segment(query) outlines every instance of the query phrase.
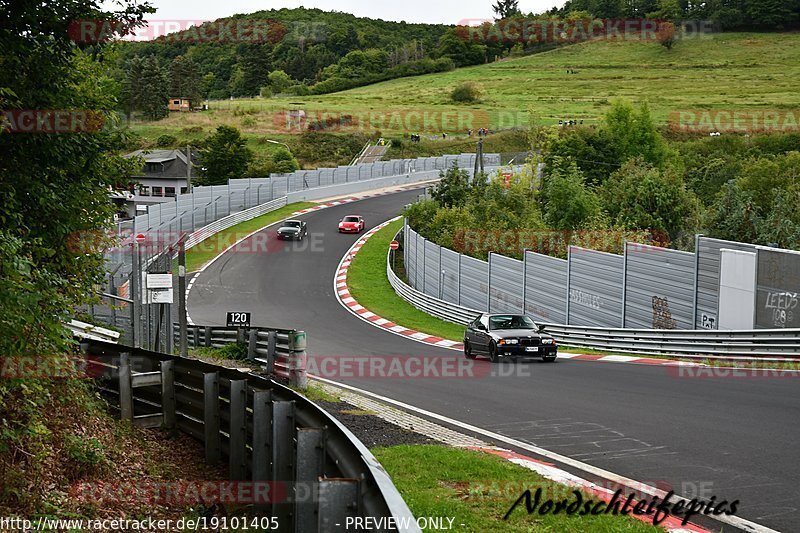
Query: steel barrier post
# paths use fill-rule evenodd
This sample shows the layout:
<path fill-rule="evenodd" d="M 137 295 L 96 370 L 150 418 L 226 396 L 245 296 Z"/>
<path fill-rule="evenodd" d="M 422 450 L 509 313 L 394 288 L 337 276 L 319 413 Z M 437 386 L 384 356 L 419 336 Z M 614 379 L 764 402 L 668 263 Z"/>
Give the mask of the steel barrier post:
<path fill-rule="evenodd" d="M 302 331 L 289 332 L 288 345 L 291 354 L 290 358 L 291 364 L 290 375 L 293 382 L 299 389 L 306 390 L 308 383 L 306 371 L 307 356 L 306 351 L 307 344 L 306 333 Z"/>
<path fill-rule="evenodd" d="M 526 314 L 527 310 L 527 255 L 528 249 L 524 247 L 523 252 L 523 272 L 522 295 L 522 315 Z"/>
<path fill-rule="evenodd" d="M 219 374 L 216 372 L 204 374 L 204 387 L 203 391 L 204 401 L 204 434 L 205 452 L 206 462 L 212 462 L 219 461 L 221 456 L 219 424 Z"/>
<path fill-rule="evenodd" d="M 230 417 L 229 440 L 229 467 L 230 479 L 239 481 L 247 479 L 246 450 L 246 397 L 247 380 L 231 380 L 230 385 Z"/>
<path fill-rule="evenodd" d="M 124 352 L 120 354 L 120 360 L 118 370 L 120 404 L 121 418 L 133 423 L 133 406 L 132 383 L 132 374 L 130 364 L 130 352 Z"/>
<path fill-rule="evenodd" d="M 294 401 L 279 401 L 273 403 L 272 448 L 273 481 L 291 486 L 295 479 L 294 474 L 295 469 L 294 458 L 295 422 Z M 276 516 L 282 530 L 292 531 L 292 503 L 282 503 L 273 505 L 273 516 Z"/>
<path fill-rule="evenodd" d="M 318 513 L 320 520 L 320 533 L 333 533 L 341 530 L 341 525 L 347 522 L 348 517 L 358 517 L 358 503 L 359 481 L 352 479 L 320 480 Z"/>
<path fill-rule="evenodd" d="M 253 404 L 252 464 L 251 476 L 253 481 L 270 481 L 272 477 L 271 451 L 272 403 L 272 391 L 254 391 Z M 274 491 L 270 490 L 270 496 L 269 501 L 256 503 L 256 508 L 267 513 L 271 512 L 271 502 Z"/>
<path fill-rule="evenodd" d="M 162 400 L 163 423 L 166 428 L 174 428 L 176 425 L 176 406 L 174 382 L 174 360 L 160 361 Z"/>
<path fill-rule="evenodd" d="M 296 531 L 313 533 L 318 530 L 319 519 L 315 503 L 318 499 L 318 482 L 324 475 L 325 441 L 325 430 L 318 428 L 299 428 L 297 432 L 296 473 L 295 500 Z"/>

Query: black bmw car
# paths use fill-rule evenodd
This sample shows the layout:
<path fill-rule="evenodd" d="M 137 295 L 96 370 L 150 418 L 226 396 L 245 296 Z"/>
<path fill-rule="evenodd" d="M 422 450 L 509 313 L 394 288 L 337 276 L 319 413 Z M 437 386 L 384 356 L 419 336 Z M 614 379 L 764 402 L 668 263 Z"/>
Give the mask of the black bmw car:
<path fill-rule="evenodd" d="M 277 238 L 283 240 L 302 240 L 307 234 L 307 226 L 305 222 L 298 220 L 287 220 L 281 224 L 281 225 L 277 231 Z"/>
<path fill-rule="evenodd" d="M 539 326 L 529 317 L 525 315 L 503 314 L 483 314 L 468 325 L 464 336 L 464 354 L 469 359 L 473 359 L 478 355 L 486 355 L 495 364 L 503 358 L 520 357 L 540 357 L 547 362 L 553 362 L 557 357 L 557 343 L 553 337 L 544 333 L 544 328 Z"/>

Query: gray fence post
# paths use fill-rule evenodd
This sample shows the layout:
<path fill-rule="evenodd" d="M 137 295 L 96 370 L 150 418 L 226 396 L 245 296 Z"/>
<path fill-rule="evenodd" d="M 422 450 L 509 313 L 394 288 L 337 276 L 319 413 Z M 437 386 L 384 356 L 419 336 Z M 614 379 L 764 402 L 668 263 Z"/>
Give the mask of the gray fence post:
<path fill-rule="evenodd" d="M 622 297 L 621 324 L 621 328 L 625 329 L 626 325 L 626 318 L 627 304 L 626 300 L 627 296 L 627 279 L 628 257 L 628 242 L 624 240 L 623 262 Z"/>
<path fill-rule="evenodd" d="M 288 346 L 291 353 L 290 358 L 291 363 L 290 368 L 290 373 L 291 379 L 295 386 L 304 391 L 307 387 L 308 383 L 306 371 L 307 356 L 306 352 L 307 344 L 306 333 L 302 331 L 289 332 Z"/>
<path fill-rule="evenodd" d="M 133 407 L 132 384 L 132 379 L 130 363 L 130 353 L 124 352 L 120 354 L 120 361 L 118 369 L 119 377 L 120 408 L 122 420 L 133 421 Z"/>
<path fill-rule="evenodd" d="M 423 238 L 422 246 L 423 256 L 422 275 L 423 273 L 422 279 L 423 283 L 422 284 L 422 292 L 425 293 L 427 273 L 426 270 L 426 242 L 427 240 Z"/>
<path fill-rule="evenodd" d="M 255 329 L 251 329 L 248 333 L 248 359 L 251 360 L 255 359 L 256 355 L 257 339 L 258 331 Z"/>
<path fill-rule="evenodd" d="M 458 268 L 457 289 L 458 287 L 457 296 L 457 303 L 460 307 L 461 303 L 461 287 L 462 279 L 461 281 L 462 258 L 463 254 L 459 253 L 458 256 Z"/>
<path fill-rule="evenodd" d="M 251 476 L 253 481 L 264 481 L 269 482 L 272 478 L 272 456 L 271 443 L 272 411 L 271 407 L 272 395 L 271 391 L 254 391 L 253 408 L 252 465 Z M 267 513 L 271 511 L 272 496 L 276 488 L 273 483 L 268 493 L 270 496 L 269 501 L 257 502 L 257 509 Z"/>
<path fill-rule="evenodd" d="M 325 430 L 317 428 L 299 428 L 297 432 L 296 470 L 295 501 L 296 531 L 313 533 L 318 530 L 319 520 L 315 503 L 318 498 L 318 481 L 324 476 L 325 438 Z"/>
<path fill-rule="evenodd" d="M 204 343 L 205 347 L 212 347 L 212 328 L 209 326 L 205 326 L 204 329 Z"/>
<path fill-rule="evenodd" d="M 204 432 L 205 454 L 207 462 L 215 462 L 220 460 L 219 406 L 219 373 L 204 373 Z"/>
<path fill-rule="evenodd" d="M 192 329 L 193 343 L 193 347 L 197 348 L 198 347 L 200 346 L 200 342 L 199 327 L 193 325 Z"/>
<path fill-rule="evenodd" d="M 174 428 L 176 425 L 176 406 L 174 382 L 174 360 L 160 361 L 162 396 L 163 425 L 167 428 Z"/>
<path fill-rule="evenodd" d="M 320 533 L 333 533 L 341 530 L 341 524 L 345 524 L 348 517 L 355 517 L 359 515 L 358 496 L 359 488 L 357 480 L 347 479 L 321 480 L 319 490 L 319 499 Z"/>
<path fill-rule="evenodd" d="M 438 294 L 439 299 L 443 299 L 443 292 L 444 276 L 444 270 L 442 270 L 442 247 L 438 245 L 439 253 L 438 273 L 439 279 L 439 296 Z"/>
<path fill-rule="evenodd" d="M 231 480 L 243 480 L 247 479 L 246 470 L 247 467 L 246 462 L 246 392 L 247 380 L 232 380 L 230 383 L 230 413 L 229 444 L 229 471 Z"/>
<path fill-rule="evenodd" d="M 487 287 L 487 302 L 488 312 L 491 313 L 492 311 L 491 303 L 492 301 L 491 287 L 492 273 L 492 256 L 493 252 L 489 250 L 488 255 L 487 282 L 488 282 Z"/>
<path fill-rule="evenodd" d="M 522 314 L 526 314 L 527 310 L 527 303 L 526 299 L 527 295 L 527 255 L 528 249 L 524 247 L 523 252 L 523 273 L 522 296 Z"/>
<path fill-rule="evenodd" d="M 273 481 L 277 483 L 282 483 L 289 487 L 294 483 L 294 442 L 295 436 L 294 401 L 279 401 L 273 403 L 272 447 Z M 276 516 L 281 527 L 287 531 L 292 531 L 292 504 L 287 502 L 273 505 L 273 516 Z"/>
<path fill-rule="evenodd" d="M 274 373 L 274 368 L 276 356 L 277 336 L 277 332 L 273 330 L 268 332 L 268 344 L 267 365 L 267 369 L 268 373 Z"/>
<path fill-rule="evenodd" d="M 571 252 L 572 246 L 568 246 L 567 269 L 567 275 L 566 308 L 566 325 L 570 324 L 571 283 L 571 260 L 572 256 Z"/>
<path fill-rule="evenodd" d="M 697 325 L 698 307 L 698 293 L 699 277 L 698 279 L 699 271 L 699 259 L 700 243 L 702 235 L 700 234 L 696 234 L 695 241 L 695 261 L 694 284 L 693 307 L 693 320 L 692 329 L 694 330 L 698 329 Z"/>

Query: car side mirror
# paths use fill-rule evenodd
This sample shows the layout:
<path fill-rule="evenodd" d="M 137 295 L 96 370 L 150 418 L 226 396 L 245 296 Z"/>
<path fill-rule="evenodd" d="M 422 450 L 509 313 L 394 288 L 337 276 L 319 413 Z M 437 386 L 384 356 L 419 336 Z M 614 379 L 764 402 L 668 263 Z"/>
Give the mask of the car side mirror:
<path fill-rule="evenodd" d="M 546 330 L 546 326 L 544 325 L 540 325 L 538 330 L 540 333 L 544 333 Z"/>
<path fill-rule="evenodd" d="M 487 330 L 486 326 L 482 324 L 478 324 L 477 327 L 477 329 L 481 331 L 485 331 Z"/>

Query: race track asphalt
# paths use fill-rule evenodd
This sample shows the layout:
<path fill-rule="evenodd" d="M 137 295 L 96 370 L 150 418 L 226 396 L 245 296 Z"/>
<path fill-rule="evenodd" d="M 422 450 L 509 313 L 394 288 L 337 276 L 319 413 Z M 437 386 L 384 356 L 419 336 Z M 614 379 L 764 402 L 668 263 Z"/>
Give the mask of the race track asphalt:
<path fill-rule="evenodd" d="M 536 362 L 491 366 L 488 362 L 478 361 L 469 376 L 447 377 L 402 378 L 369 376 L 370 372 L 351 374 L 352 367 L 327 377 L 562 454 L 621 475 L 661 487 L 669 486 L 687 498 L 740 500 L 738 516 L 781 531 L 800 531 L 800 397 L 797 378 L 699 378 L 680 375 L 678 369 L 654 366 L 560 360 L 552 365 Z M 434 358 L 438 369 L 465 360 L 458 352 L 431 347 L 375 328 L 349 313 L 335 298 L 333 278 L 338 262 L 358 237 L 336 232 L 337 222 L 348 213 L 364 215 L 368 229 L 398 214 L 402 206 L 414 200 L 419 191 L 407 191 L 317 211 L 301 217 L 308 222 L 309 237 L 305 243 L 276 242 L 273 228 L 267 230 L 267 247 L 244 246 L 225 254 L 197 277 L 189 298 L 189 314 L 196 325 L 224 325 L 226 311 L 251 311 L 253 325 L 302 329 L 308 333 L 308 354 L 316 359 L 368 355 L 386 358 Z"/>

